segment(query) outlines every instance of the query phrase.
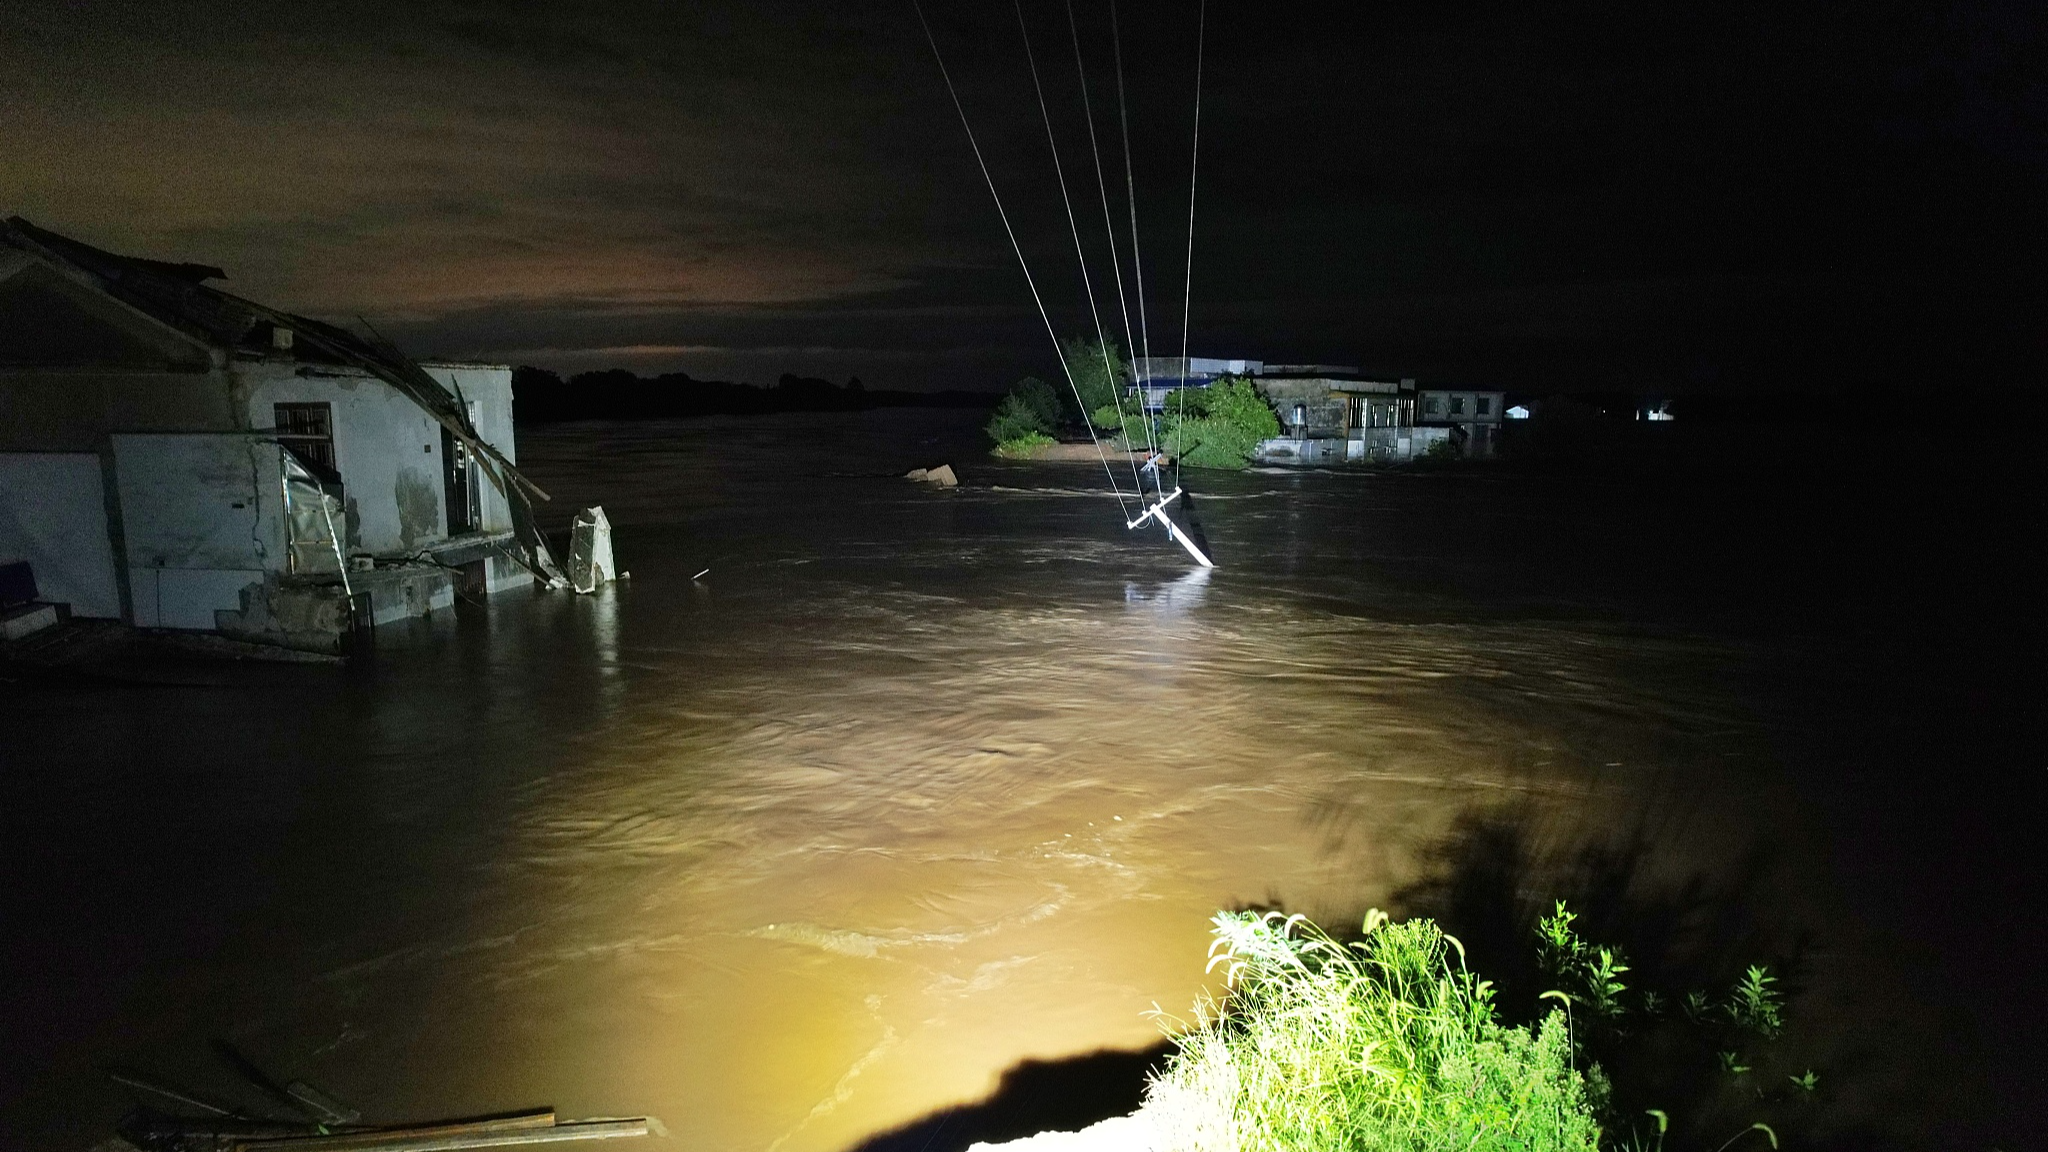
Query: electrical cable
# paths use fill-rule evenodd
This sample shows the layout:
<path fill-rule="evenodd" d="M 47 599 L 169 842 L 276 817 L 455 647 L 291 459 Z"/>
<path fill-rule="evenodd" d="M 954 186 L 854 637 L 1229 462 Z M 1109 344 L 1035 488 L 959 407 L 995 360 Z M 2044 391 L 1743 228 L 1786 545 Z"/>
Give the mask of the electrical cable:
<path fill-rule="evenodd" d="M 1065 6 L 1075 55 L 1078 82 L 1089 132 L 1090 146 L 1103 213 L 1106 238 L 1109 244 L 1113 272 L 1125 337 L 1125 347 L 1135 352 L 1137 346 L 1136 333 L 1131 321 L 1130 309 L 1121 267 L 1120 245 L 1112 215 L 1093 113 L 1091 92 L 1086 75 L 1077 22 L 1074 15 L 1072 0 L 1066 0 Z M 1139 406 L 1143 415 L 1142 398 Z"/>
<path fill-rule="evenodd" d="M 1180 409 L 1180 423 L 1185 423 L 1185 399 L 1189 370 L 1188 350 L 1191 315 L 1192 260 L 1199 151 L 1203 65 L 1206 31 L 1206 0 L 1198 0 L 1198 36 L 1195 78 L 1195 107 L 1191 154 L 1183 322 L 1180 387 L 1176 391 Z M 1179 486 L 1181 462 L 1179 450 L 1174 452 L 1175 485 Z"/>
<path fill-rule="evenodd" d="M 952 78 L 920 1 L 911 1 L 935 58 L 978 165 L 988 187 L 1009 240 L 1065 374 L 1080 406 L 1085 407 L 1079 388 L 1060 348 L 1059 341 L 990 171 L 976 139 Z M 1088 420 L 1084 419 L 1122 512 L 1129 519 L 1129 508 L 1092 423 Z M 1142 507 L 1142 489 L 1137 495 Z"/>
<path fill-rule="evenodd" d="M 1102 358 L 1105 377 L 1109 384 L 1120 430 L 1126 429 L 1119 381 L 1115 377 L 1104 335 L 1083 245 L 1078 229 L 1059 151 L 1020 0 L 1014 0 L 1020 32 L 1053 159 L 1088 304 Z M 1130 461 L 1136 490 L 1142 499 L 1143 482 L 1136 461 L 1133 457 Z M 1087 411 L 1085 400 L 1080 400 L 1083 420 L 1089 422 L 1092 431 L 1092 415 Z M 1076 386 L 1077 401 L 1080 392 Z"/>
<path fill-rule="evenodd" d="M 1120 24 L 1116 0 L 1111 0 L 1110 11 L 1120 119 L 1130 221 L 1135 294 L 1137 301 L 1143 368 L 1137 373 L 1143 404 L 1149 399 L 1150 354 L 1148 321 L 1143 279 L 1124 72 L 1121 53 Z M 1157 446 L 1150 418 L 1145 421 L 1148 453 L 1156 454 Z M 1158 485 L 1158 475 L 1155 470 L 1155 489 Z"/>

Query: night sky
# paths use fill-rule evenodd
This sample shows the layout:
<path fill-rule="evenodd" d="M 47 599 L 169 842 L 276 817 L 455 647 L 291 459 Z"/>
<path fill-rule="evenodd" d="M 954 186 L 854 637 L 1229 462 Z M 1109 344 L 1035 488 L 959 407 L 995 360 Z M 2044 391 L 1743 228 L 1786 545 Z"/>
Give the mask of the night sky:
<path fill-rule="evenodd" d="M 577 370 L 616 366 L 765 382 L 788 370 L 883 386 L 996 388 L 1051 365 L 1048 346 L 908 0 L 875 4 L 105 4 L 10 0 L 0 12 L 0 210 L 116 251 L 225 266 L 228 290 L 311 315 L 367 318 L 413 351 Z M 2048 40 L 2039 3 L 1869 4 L 1292 5 L 1211 0 L 1193 293 L 1194 354 L 1357 364 L 1378 373 L 1519 389 L 1750 390 L 2039 385 L 2048 228 Z M 1013 7 L 931 2 L 931 18 L 1063 335 L 1089 327 Z M 1155 353 L 1178 349 L 1196 2 L 1133 3 L 1121 15 Z M 1063 7 L 1025 3 L 1097 275 L 1112 290 Z M 1107 6 L 1075 0 L 1104 144 L 1117 144 Z"/>

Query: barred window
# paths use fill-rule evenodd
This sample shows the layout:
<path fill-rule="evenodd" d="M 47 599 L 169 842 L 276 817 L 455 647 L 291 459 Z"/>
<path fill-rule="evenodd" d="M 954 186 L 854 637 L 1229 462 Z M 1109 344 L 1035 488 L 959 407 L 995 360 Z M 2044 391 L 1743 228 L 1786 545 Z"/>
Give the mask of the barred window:
<path fill-rule="evenodd" d="M 276 432 L 278 441 L 308 463 L 317 465 L 331 473 L 338 472 L 333 440 L 331 405 L 324 402 L 311 403 L 279 403 L 274 405 Z"/>

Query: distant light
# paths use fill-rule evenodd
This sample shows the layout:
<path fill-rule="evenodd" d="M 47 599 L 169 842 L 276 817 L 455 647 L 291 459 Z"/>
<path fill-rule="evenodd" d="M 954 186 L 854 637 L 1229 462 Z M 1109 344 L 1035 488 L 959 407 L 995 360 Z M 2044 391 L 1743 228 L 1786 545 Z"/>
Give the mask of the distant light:
<path fill-rule="evenodd" d="M 1506 419 L 1523 420 L 1530 418 L 1531 414 L 1530 409 L 1522 405 L 1514 405 L 1505 410 Z"/>

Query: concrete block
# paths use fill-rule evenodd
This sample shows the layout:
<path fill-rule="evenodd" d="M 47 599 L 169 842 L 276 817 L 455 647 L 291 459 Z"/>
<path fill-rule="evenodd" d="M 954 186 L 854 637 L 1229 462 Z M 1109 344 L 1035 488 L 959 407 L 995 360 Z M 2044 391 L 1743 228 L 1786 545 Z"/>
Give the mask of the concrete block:
<path fill-rule="evenodd" d="M 534 582 L 533 573 L 523 565 L 505 555 L 494 555 L 486 558 L 486 592 L 493 595 L 514 588 L 531 586 Z"/>
<path fill-rule="evenodd" d="M 61 616 L 56 605 L 45 603 L 31 603 L 0 611 L 0 640 L 11 641 L 22 639 L 54 626 L 60 622 Z"/>
<path fill-rule="evenodd" d="M 342 655 L 353 624 L 348 598 L 340 585 L 282 584 L 274 577 L 249 584 L 241 592 L 239 610 L 216 612 L 215 625 L 222 634 L 243 641 L 329 655 Z"/>

